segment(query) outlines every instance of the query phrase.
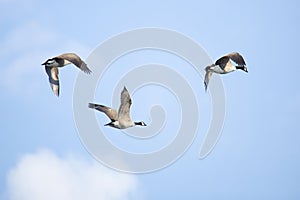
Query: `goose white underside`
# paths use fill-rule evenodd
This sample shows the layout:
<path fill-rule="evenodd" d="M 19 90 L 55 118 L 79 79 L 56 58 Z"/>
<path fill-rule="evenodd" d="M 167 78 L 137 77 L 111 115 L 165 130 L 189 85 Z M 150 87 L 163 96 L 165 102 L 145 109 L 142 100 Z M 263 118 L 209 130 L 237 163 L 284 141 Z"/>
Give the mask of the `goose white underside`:
<path fill-rule="evenodd" d="M 225 71 L 218 65 L 217 65 L 213 67 L 212 66 L 211 70 L 216 73 L 221 74 L 225 73 Z"/>
<path fill-rule="evenodd" d="M 119 128 L 122 129 L 126 129 L 127 128 L 135 126 L 134 125 L 134 123 L 130 121 L 130 122 L 123 123 L 125 122 L 121 123 L 120 122 L 119 120 Z"/>
<path fill-rule="evenodd" d="M 132 122 L 120 123 L 119 121 L 116 121 L 112 122 L 112 123 L 115 128 L 124 129 L 131 127 L 135 126 L 134 125 L 134 123 Z"/>
<path fill-rule="evenodd" d="M 211 68 L 212 71 L 219 74 L 224 74 L 229 73 L 236 70 L 236 67 L 235 66 L 231 64 L 227 64 L 224 69 L 224 70 L 218 65 L 215 66 Z"/>

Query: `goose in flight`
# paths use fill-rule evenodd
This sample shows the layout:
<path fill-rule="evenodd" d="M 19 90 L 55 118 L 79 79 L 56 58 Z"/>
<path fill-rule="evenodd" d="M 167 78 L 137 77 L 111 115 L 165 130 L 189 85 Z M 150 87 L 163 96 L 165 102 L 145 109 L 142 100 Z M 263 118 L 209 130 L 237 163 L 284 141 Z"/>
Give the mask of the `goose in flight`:
<path fill-rule="evenodd" d="M 106 126 L 110 126 L 119 129 L 124 129 L 135 126 L 139 125 L 140 126 L 145 126 L 147 125 L 143 122 L 133 122 L 130 117 L 130 107 L 132 103 L 132 101 L 128 91 L 125 86 L 124 87 L 121 93 L 121 104 L 120 104 L 118 112 L 114 109 L 103 105 L 93 104 L 95 103 L 89 103 L 88 106 L 89 108 L 99 110 L 97 111 L 103 112 L 110 118 L 111 122 L 107 124 L 104 125 Z"/>
<path fill-rule="evenodd" d="M 63 67 L 67 65 L 72 63 L 73 64 L 84 72 L 90 75 L 91 71 L 87 66 L 87 65 L 84 61 L 83 62 L 79 56 L 73 53 L 65 53 L 60 55 L 46 60 L 42 65 L 46 66 L 45 67 L 46 72 L 49 78 L 50 85 L 53 91 L 56 96 L 59 96 L 59 78 L 58 73 L 59 75 L 58 69 L 59 67 Z"/>
<path fill-rule="evenodd" d="M 215 63 L 211 65 L 206 67 L 205 70 L 206 71 L 204 83 L 205 87 L 205 90 L 207 90 L 208 84 L 211 77 L 213 73 L 224 74 L 225 74 L 229 73 L 238 69 L 248 72 L 248 70 L 246 66 L 246 64 L 243 58 L 239 53 L 235 52 L 231 53 L 230 53 L 218 59 Z"/>

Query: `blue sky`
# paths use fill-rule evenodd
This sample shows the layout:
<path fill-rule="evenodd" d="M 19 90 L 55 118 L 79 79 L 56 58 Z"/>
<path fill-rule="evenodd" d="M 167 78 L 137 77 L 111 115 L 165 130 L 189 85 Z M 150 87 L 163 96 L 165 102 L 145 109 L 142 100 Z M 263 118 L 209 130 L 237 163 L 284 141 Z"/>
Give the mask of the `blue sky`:
<path fill-rule="evenodd" d="M 299 2 L 295 1 L 121 1 L 83 1 L 78 3 L 67 1 L 36 1 L 0 0 L 0 42 L 1 46 L 0 55 L 2 80 L 0 80 L 1 96 L 1 109 L 0 194 L 1 199 L 33 199 L 34 194 L 44 195 L 43 191 L 53 187 L 52 183 L 61 183 L 62 187 L 51 192 L 58 195 L 65 194 L 54 199 L 76 199 L 66 191 L 74 192 L 79 187 L 83 193 L 76 194 L 77 198 L 100 199 L 194 199 L 299 199 L 300 172 L 300 141 L 298 121 L 300 112 L 300 94 L 298 76 L 300 69 L 297 62 L 300 30 Z M 203 160 L 198 159 L 199 149 L 209 122 L 210 114 L 210 95 L 204 93 L 204 87 L 196 96 L 201 99 L 201 125 L 194 142 L 188 150 L 177 162 L 160 171 L 139 175 L 131 175 L 119 173 L 103 166 L 94 160 L 82 145 L 78 136 L 73 118 L 72 101 L 73 90 L 78 70 L 71 66 L 60 70 L 61 95 L 58 99 L 51 92 L 46 74 L 40 64 L 50 57 L 66 52 L 77 52 L 84 60 L 102 42 L 118 33 L 142 27 L 159 27 L 177 31 L 190 37 L 204 48 L 213 60 L 229 52 L 239 51 L 245 58 L 250 73 L 238 72 L 222 76 L 226 94 L 226 117 L 222 134 L 214 150 Z M 136 64 L 154 62 L 166 62 L 183 74 L 183 67 L 189 67 L 186 63 L 177 58 L 155 52 L 144 52 L 126 56 L 119 62 L 114 63 L 115 68 L 123 64 L 129 67 Z M 102 84 L 98 88 L 95 101 L 110 105 L 109 89 Z M 202 79 L 195 77 L 192 70 L 187 70 L 185 75 L 196 88 L 203 88 Z M 135 110 L 131 115 L 149 122 L 149 115 Z M 100 125 L 107 123 L 107 118 L 99 113 L 97 117 Z M 109 134 L 113 134 L 112 139 L 118 140 L 117 131 L 103 128 Z M 144 98 L 138 91 L 134 97 L 134 104 Z M 168 117 L 169 124 L 176 123 L 177 117 Z M 117 196 L 101 197 L 104 191 Z M 166 138 L 158 138 L 158 144 L 164 145 Z M 31 190 L 24 189 L 27 183 L 31 183 Z M 157 98 L 157 103 L 164 103 L 164 98 Z M 169 116 L 180 114 L 175 109 Z M 150 141 L 146 150 L 153 149 Z M 31 177 L 43 177 L 40 181 Z M 176 102 L 172 100 L 170 104 L 176 106 Z M 71 189 L 65 186 L 73 183 Z M 116 84 L 111 79 L 110 86 Z M 141 144 L 137 149 L 143 151 Z M 136 103 L 138 109 L 141 103 Z"/>

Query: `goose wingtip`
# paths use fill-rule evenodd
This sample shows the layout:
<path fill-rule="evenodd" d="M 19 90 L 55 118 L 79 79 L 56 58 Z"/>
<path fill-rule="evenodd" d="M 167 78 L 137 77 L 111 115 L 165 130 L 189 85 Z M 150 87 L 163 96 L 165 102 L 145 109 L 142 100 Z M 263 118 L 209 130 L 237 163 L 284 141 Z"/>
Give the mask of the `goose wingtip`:
<path fill-rule="evenodd" d="M 95 106 L 96 105 L 92 103 L 88 103 L 88 107 L 90 108 L 94 108 Z"/>

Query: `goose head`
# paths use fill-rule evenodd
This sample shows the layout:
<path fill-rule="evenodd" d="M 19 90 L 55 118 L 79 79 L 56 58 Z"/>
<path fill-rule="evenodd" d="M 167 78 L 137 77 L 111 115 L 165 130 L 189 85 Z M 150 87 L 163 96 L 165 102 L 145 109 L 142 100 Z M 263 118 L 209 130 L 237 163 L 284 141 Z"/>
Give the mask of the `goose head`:
<path fill-rule="evenodd" d="M 55 67 L 57 64 L 56 60 L 53 58 L 49 59 L 48 59 L 43 63 L 40 65 L 45 65 L 47 67 Z"/>
<path fill-rule="evenodd" d="M 236 69 L 239 69 L 244 71 L 248 73 L 248 70 L 246 66 L 236 66 Z"/>
<path fill-rule="evenodd" d="M 242 70 L 248 73 L 248 70 L 246 66 L 242 66 L 244 67 L 240 70 Z"/>

